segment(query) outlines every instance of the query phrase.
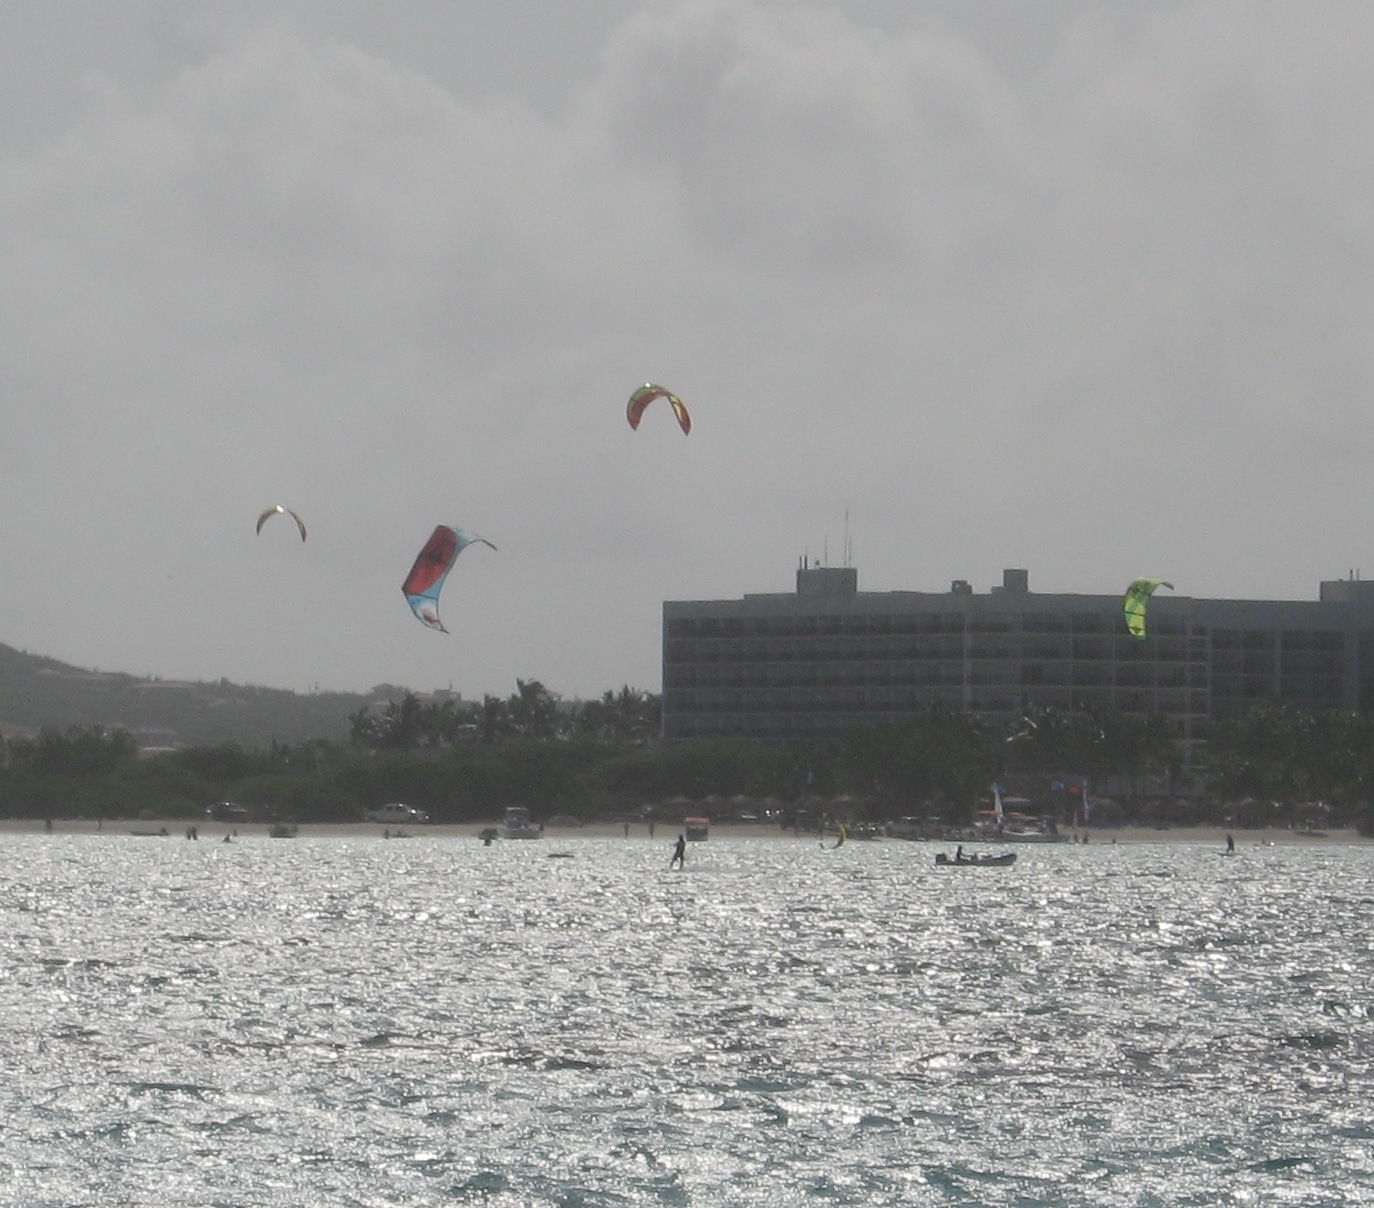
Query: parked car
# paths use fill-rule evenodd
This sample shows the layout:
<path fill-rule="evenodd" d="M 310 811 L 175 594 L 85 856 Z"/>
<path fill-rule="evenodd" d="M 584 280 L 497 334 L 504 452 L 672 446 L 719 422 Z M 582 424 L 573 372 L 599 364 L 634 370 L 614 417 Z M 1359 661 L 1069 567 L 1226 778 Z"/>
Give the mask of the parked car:
<path fill-rule="evenodd" d="M 428 813 L 417 808 L 398 803 L 390 803 L 367 811 L 366 816 L 370 822 L 389 824 L 425 824 L 431 822 Z"/>

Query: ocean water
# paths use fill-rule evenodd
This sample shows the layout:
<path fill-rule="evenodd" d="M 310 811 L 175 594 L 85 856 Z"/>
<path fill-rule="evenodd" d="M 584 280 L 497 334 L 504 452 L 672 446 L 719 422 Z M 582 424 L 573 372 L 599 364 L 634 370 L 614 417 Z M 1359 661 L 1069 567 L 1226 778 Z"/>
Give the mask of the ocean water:
<path fill-rule="evenodd" d="M 242 838 L 239 842 L 61 834 L 0 836 L 0 1204 L 45 1206 L 814 1205 L 1330 1205 L 1374 1203 L 1374 847 L 1260 847 L 1245 839 L 1235 859 L 1192 845 L 1022 847 L 1012 869 L 935 869 L 932 845 L 888 840 L 824 849 L 813 839 L 712 840 L 691 846 L 685 871 L 667 871 L 671 842 L 591 838 L 483 845 L 471 838 Z"/>

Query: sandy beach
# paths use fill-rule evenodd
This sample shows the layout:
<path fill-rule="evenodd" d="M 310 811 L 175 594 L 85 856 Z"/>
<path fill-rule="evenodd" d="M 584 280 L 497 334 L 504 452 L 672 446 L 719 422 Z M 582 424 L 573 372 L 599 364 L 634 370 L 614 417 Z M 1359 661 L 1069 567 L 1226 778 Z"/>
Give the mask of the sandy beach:
<path fill-rule="evenodd" d="M 155 832 L 165 825 L 169 838 L 184 838 L 188 826 L 194 825 L 201 840 L 222 840 L 226 833 L 242 837 L 267 835 L 269 825 L 255 823 L 234 825 L 211 821 L 197 822 L 105 818 L 98 822 L 93 819 L 53 819 L 52 833 L 107 834 L 115 836 Z M 299 837 L 382 838 L 388 833 L 434 838 L 475 839 L 484 827 L 498 825 L 498 818 L 485 822 L 399 828 L 372 823 L 308 823 L 299 825 Z M 1077 838 L 1090 844 L 1188 844 L 1224 846 L 1228 830 L 1223 827 L 1173 827 L 1166 829 L 1124 827 L 1078 830 Z M 679 828 L 669 823 L 656 823 L 652 837 L 646 825 L 614 823 L 594 823 L 579 827 L 548 827 L 544 839 L 562 841 L 583 838 L 619 838 L 637 842 L 652 841 L 670 848 Z M 1284 845 L 1368 844 L 1374 841 L 1349 828 L 1335 829 L 1315 834 L 1275 828 L 1259 830 L 1231 829 L 1237 847 Z M 713 838 L 816 843 L 816 834 L 807 831 L 800 834 L 768 824 L 713 823 L 709 832 Z M 46 832 L 42 819 L 2 819 L 0 833 L 30 834 Z M 882 837 L 878 842 L 922 842 Z M 1023 844 L 1003 844 L 1020 849 Z M 930 840 L 943 843 L 953 840 Z"/>

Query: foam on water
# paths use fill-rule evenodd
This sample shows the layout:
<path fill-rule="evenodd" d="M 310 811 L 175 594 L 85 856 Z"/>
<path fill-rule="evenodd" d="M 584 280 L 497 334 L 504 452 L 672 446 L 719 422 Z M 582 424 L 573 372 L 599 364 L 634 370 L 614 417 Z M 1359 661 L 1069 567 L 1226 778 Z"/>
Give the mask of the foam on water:
<path fill-rule="evenodd" d="M 480 844 L 471 839 L 243 839 L 237 843 L 62 834 L 2 837 L 0 1004 L 7 1022 L 0 1099 L 0 1202 L 18 1205 L 729 1205 L 816 1204 L 1161 1205 L 1365 1203 L 1374 1192 L 1374 1130 L 1370 1124 L 1373 848 L 1247 848 L 1229 861 L 1208 849 L 1166 845 L 1024 849 L 1012 869 L 934 869 L 927 844 L 728 840 L 692 846 L 685 872 L 667 872 L 668 844 L 602 839 L 559 841 L 571 859 L 548 860 L 549 843 Z"/>

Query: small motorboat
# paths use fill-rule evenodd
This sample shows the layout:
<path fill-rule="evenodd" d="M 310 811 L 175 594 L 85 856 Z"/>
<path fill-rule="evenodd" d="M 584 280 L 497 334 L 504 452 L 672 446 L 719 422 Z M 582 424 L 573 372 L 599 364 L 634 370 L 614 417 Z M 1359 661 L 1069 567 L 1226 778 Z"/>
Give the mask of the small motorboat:
<path fill-rule="evenodd" d="M 960 849 L 953 858 L 942 852 L 935 855 L 935 866 L 940 867 L 1003 867 L 1013 865 L 1017 858 L 1015 853 L 1008 852 L 999 855 L 979 854 L 964 855 Z"/>

